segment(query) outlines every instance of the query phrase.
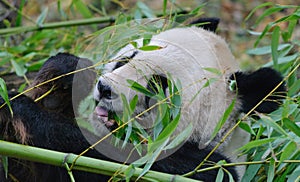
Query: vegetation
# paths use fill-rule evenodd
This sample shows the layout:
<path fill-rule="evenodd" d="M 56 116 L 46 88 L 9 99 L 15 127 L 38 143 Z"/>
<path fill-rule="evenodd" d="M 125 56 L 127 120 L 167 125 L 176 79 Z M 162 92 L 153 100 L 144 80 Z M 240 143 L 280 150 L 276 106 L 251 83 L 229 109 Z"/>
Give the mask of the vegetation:
<path fill-rule="evenodd" d="M 103 0 L 100 4 L 90 4 L 80 0 L 72 1 L 67 11 L 62 8 L 62 1 L 57 0 L 57 9 L 59 13 L 59 22 L 45 23 L 50 11 L 46 9 L 34 20 L 22 12 L 26 0 L 22 0 L 14 23 L 6 20 L 2 21 L 7 28 L 0 29 L 0 77 L 10 73 L 24 78 L 25 82 L 17 88 L 19 92 L 23 92 L 30 81 L 27 77 L 27 73 L 37 71 L 49 56 L 61 52 L 68 52 L 78 55 L 82 55 L 101 63 L 96 66 L 106 63 L 114 52 L 109 51 L 112 46 L 116 51 L 129 42 L 135 45 L 132 40 L 140 37 L 145 40 L 145 44 L 138 48 L 147 50 L 157 49 L 157 47 L 147 47 L 147 42 L 156 31 L 155 26 L 141 26 L 133 28 L 128 32 L 124 29 L 131 20 L 139 20 L 143 18 L 154 18 L 158 16 L 168 18 L 173 22 L 185 24 L 191 17 L 202 16 L 205 5 L 201 5 L 188 12 L 172 1 L 163 0 L 161 11 L 157 13 L 142 2 L 138 1 L 135 6 L 126 13 L 121 12 L 109 15 Z M 247 165 L 247 169 L 242 181 L 300 181 L 300 92 L 299 70 L 300 60 L 299 52 L 300 42 L 295 32 L 299 31 L 300 7 L 291 5 L 281 5 L 270 3 L 264 3 L 254 8 L 244 20 L 251 23 L 252 18 L 257 12 L 261 12 L 247 32 L 253 37 L 257 37 L 253 47 L 246 52 L 254 59 L 262 59 L 271 58 L 271 61 L 265 62 L 263 66 L 273 67 L 284 75 L 284 83 L 288 89 L 287 96 L 279 109 L 268 115 L 256 113 L 259 117 L 251 120 L 251 124 L 247 124 L 245 120 L 250 118 L 248 112 L 241 120 L 237 122 L 237 126 L 241 127 L 252 135 L 252 141 L 239 150 L 248 155 L 248 162 L 227 164 L 219 163 L 210 168 L 220 168 L 219 179 L 223 176 L 222 166 L 239 165 Z M 150 147 L 148 156 L 143 159 L 143 163 L 151 162 L 159 151 L 157 145 L 166 145 L 165 141 L 176 126 L 176 111 L 172 108 L 167 111 L 168 115 L 174 114 L 174 125 L 167 129 L 167 133 L 161 133 L 157 135 L 158 140 L 151 143 L 155 148 Z M 136 178 L 146 173 L 145 180 L 155 180 L 154 176 L 148 173 L 149 168 L 139 169 L 133 164 L 125 170 L 126 179 L 132 177 Z M 6 87 L 5 80 L 0 78 L 0 96 L 9 104 L 7 93 L 10 88 Z M 134 100 L 129 103 L 122 102 L 128 113 L 126 120 L 130 120 L 130 114 L 135 105 Z M 138 137 L 121 130 L 127 139 L 139 143 Z M 147 95 L 146 90 L 135 83 L 129 81 L 135 89 Z M 13 148 L 4 150 L 0 149 L 0 153 L 9 156 L 13 156 Z M 116 170 L 108 174 L 116 174 L 124 171 L 112 164 Z M 274 20 L 269 18 L 273 16 L 277 17 L 283 11 L 289 12 Z M 79 12 L 81 20 L 74 20 L 76 16 L 70 12 Z M 54 164 L 55 159 L 51 160 L 45 158 L 44 163 Z M 262 31 L 252 31 L 259 26 L 263 26 Z M 75 161 L 79 158 L 68 161 L 72 168 Z M 172 101 L 174 105 L 181 100 L 177 97 Z M 24 25 L 25 21 L 34 22 L 34 25 Z M 155 96 L 161 100 L 165 100 L 159 93 Z M 5 168 L 7 158 L 1 157 Z M 111 163 L 105 163 L 103 168 L 96 169 L 103 170 Z M 161 104 L 162 109 L 171 107 Z M 181 140 L 186 136 L 181 136 L 177 140 Z M 91 161 L 81 160 L 86 164 Z M 120 7 L 125 6 L 118 1 Z M 102 16 L 92 18 L 96 14 Z M 19 151 L 23 146 L 17 146 Z"/>

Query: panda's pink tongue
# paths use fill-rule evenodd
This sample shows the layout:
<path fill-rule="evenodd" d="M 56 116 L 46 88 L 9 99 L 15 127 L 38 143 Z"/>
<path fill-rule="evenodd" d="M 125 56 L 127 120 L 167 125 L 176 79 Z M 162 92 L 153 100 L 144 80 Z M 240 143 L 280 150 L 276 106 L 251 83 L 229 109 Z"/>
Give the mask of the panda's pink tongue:
<path fill-rule="evenodd" d="M 97 106 L 95 110 L 97 115 L 101 117 L 108 117 L 108 111 L 105 109 L 101 107 L 99 107 Z"/>
<path fill-rule="evenodd" d="M 99 119 L 100 120 L 108 127 L 113 126 L 115 122 L 114 120 L 108 120 L 108 112 L 105 108 L 97 106 L 95 109 L 95 113 Z"/>

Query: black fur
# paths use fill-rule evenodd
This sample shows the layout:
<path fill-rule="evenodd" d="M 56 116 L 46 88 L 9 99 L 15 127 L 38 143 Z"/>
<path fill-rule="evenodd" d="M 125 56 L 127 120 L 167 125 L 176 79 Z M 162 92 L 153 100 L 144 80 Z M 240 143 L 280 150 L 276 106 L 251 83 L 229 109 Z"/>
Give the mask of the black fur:
<path fill-rule="evenodd" d="M 71 96 L 73 87 L 71 86 L 75 85 L 80 92 L 81 98 L 83 98 L 89 94 L 93 87 L 96 74 L 90 69 L 73 74 L 63 76 L 61 76 L 76 70 L 87 67 L 92 65 L 92 62 L 89 60 L 80 58 L 76 56 L 66 53 L 58 53 L 57 55 L 49 58 L 44 64 L 37 74 L 33 82 L 30 86 L 34 88 L 33 90 L 26 94 L 34 100 L 37 99 L 50 90 L 52 90 L 47 96 L 37 102 L 39 106 L 48 111 L 61 114 L 70 118 L 74 118 L 74 111 L 72 105 L 73 101 Z M 62 77 L 54 81 L 47 83 L 35 88 L 38 85 L 42 83 L 58 76 Z M 72 79 L 76 76 L 78 78 L 84 79 L 85 84 L 79 83 L 77 82 L 83 80 L 76 80 Z M 75 104 L 74 107 L 78 107 Z"/>
<path fill-rule="evenodd" d="M 211 150 L 210 148 L 199 149 L 197 143 L 186 142 L 180 149 L 170 156 L 159 161 L 153 164 L 152 168 L 153 170 L 162 171 L 172 174 L 177 174 L 181 175 L 189 172 L 196 168 L 205 158 L 209 154 Z M 218 173 L 219 169 L 215 169 L 200 173 L 196 173 L 189 177 L 200 180 L 208 182 L 215 181 Z M 230 160 L 226 158 L 226 157 L 219 153 L 213 153 L 208 160 L 200 169 L 210 167 L 217 162 L 225 159 L 227 163 L 230 163 Z M 238 182 L 238 176 L 235 167 L 225 167 L 232 175 L 234 180 Z M 224 172 L 223 182 L 229 181 L 228 174 Z"/>
<path fill-rule="evenodd" d="M 25 96 L 21 96 L 10 102 L 14 113 L 13 118 L 12 118 L 7 107 L 6 106 L 0 109 L 0 134 L 5 140 L 18 143 L 22 143 L 21 138 L 25 137 L 26 139 L 25 143 L 34 146 L 69 153 L 79 154 L 80 153 L 90 146 L 84 137 L 81 130 L 73 123 L 68 121 L 69 119 L 59 114 L 50 112 L 40 108 L 29 98 Z M 15 178 L 22 182 L 29 182 L 40 181 L 44 182 L 51 181 L 62 182 L 69 181 L 69 177 L 66 170 L 64 168 L 21 160 L 9 158 L 9 174 Z M 109 178 L 105 176 L 79 171 L 74 171 L 74 176 L 77 181 L 107 181 Z M 106 157 L 93 150 L 92 150 L 86 155 L 92 157 L 97 157 L 103 159 L 107 159 Z M 13 178 L 3 179 L 0 181 L 13 181 Z M 17 128 L 24 129 L 18 133 Z M 0 99 L 1 106 L 4 102 Z M 15 126 L 25 126 L 23 127 L 17 127 Z"/>
<path fill-rule="evenodd" d="M 216 30 L 218 26 L 220 19 L 218 18 L 211 17 L 209 18 L 201 18 L 194 20 L 189 24 L 192 25 L 198 25 L 204 29 L 212 32 L 216 32 Z"/>
<path fill-rule="evenodd" d="M 122 57 L 120 61 L 118 61 L 113 69 L 114 70 L 119 68 L 125 65 L 126 64 L 138 54 L 138 51 L 134 51 L 132 55 L 126 57 Z"/>
<path fill-rule="evenodd" d="M 231 80 L 236 80 L 237 91 L 240 98 L 242 102 L 241 112 L 247 113 L 254 107 L 281 82 L 283 78 L 278 72 L 273 69 L 269 68 L 262 68 L 254 72 L 250 73 L 237 72 L 230 77 Z M 283 83 L 281 86 L 277 88 L 275 92 L 257 107 L 255 111 L 263 113 L 269 113 L 275 110 L 279 107 L 280 103 L 279 101 L 284 99 L 286 94 L 286 89 Z"/>

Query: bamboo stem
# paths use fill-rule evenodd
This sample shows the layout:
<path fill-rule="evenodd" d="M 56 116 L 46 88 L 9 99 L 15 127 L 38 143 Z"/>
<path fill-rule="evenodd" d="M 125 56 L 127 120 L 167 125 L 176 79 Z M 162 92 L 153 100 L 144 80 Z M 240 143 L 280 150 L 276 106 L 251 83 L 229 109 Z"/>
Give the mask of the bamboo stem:
<path fill-rule="evenodd" d="M 65 27 L 77 26 L 94 24 L 105 23 L 111 23 L 115 21 L 115 19 L 112 15 L 112 17 L 100 17 L 84 19 L 76 20 L 65 21 L 49 23 L 42 24 L 42 26 L 35 25 L 31 26 L 27 26 L 17 27 L 8 28 L 0 29 L 0 35 L 13 34 L 28 32 L 33 31 L 49 29 L 53 29 Z"/>
<path fill-rule="evenodd" d="M 0 140 L 0 155 L 22 159 L 47 164 L 63 167 L 65 167 L 65 164 L 72 164 L 77 155 L 69 153 L 64 153 L 40 148 L 13 143 Z M 120 164 L 112 162 L 82 156 L 78 158 L 73 168 L 73 169 L 78 170 L 100 174 L 108 175 L 112 176 L 117 171 L 123 171 L 127 169 L 128 165 Z M 186 178 L 178 175 L 174 175 L 153 171 L 148 171 L 144 176 L 140 178 L 144 181 L 152 181 L 154 180 L 164 182 L 168 182 L 170 181 L 175 182 L 179 182 L 183 181 L 188 182 L 196 182 L 197 180 Z M 143 169 L 139 168 L 135 168 L 133 176 L 136 180 L 141 173 Z"/>

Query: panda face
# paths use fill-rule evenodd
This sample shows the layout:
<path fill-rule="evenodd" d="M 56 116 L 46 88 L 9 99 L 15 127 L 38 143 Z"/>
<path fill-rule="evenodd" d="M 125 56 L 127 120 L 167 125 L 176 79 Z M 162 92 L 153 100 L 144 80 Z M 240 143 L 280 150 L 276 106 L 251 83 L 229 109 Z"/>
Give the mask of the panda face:
<path fill-rule="evenodd" d="M 182 131 L 191 123 L 194 125 L 191 140 L 202 143 L 204 148 L 209 139 L 212 132 L 225 111 L 235 96 L 228 88 L 227 78 L 232 73 L 238 70 L 238 65 L 232 55 L 225 42 L 220 38 L 212 33 L 199 28 L 179 28 L 169 30 L 152 37 L 151 41 L 149 45 L 158 47 L 158 49 L 149 51 L 143 51 L 135 48 L 130 44 L 124 47 L 112 60 L 112 62 L 107 64 L 103 75 L 99 77 L 98 82 L 94 91 L 94 97 L 99 103 L 95 111 L 95 117 L 99 122 L 103 122 L 108 126 L 112 125 L 113 121 L 108 114 L 113 113 L 121 114 L 123 110 L 121 95 L 122 93 L 129 102 L 134 96 L 138 95 L 138 101 L 134 114 L 145 127 L 152 124 L 156 115 L 155 110 L 149 112 L 145 112 L 149 107 L 149 105 L 153 105 L 153 101 L 142 94 L 132 89 L 127 80 L 134 81 L 147 88 L 149 81 L 154 75 L 164 79 L 160 80 L 169 80 L 168 75 L 173 80 L 178 81 L 182 88 L 180 95 L 182 100 L 181 113 L 181 120 L 177 128 L 178 132 Z M 229 121 L 220 132 L 223 133 L 233 125 Z M 138 45 L 142 46 L 142 40 L 136 40 Z M 219 70 L 220 74 L 217 74 L 210 70 Z M 165 91 L 169 88 L 164 87 Z"/>
<path fill-rule="evenodd" d="M 204 30 L 200 28 L 193 27 L 191 28 L 177 28 L 168 30 L 152 37 L 149 45 L 159 47 L 155 50 L 147 51 L 135 48 L 130 44 L 121 49 L 111 62 L 105 66 L 105 70 L 99 78 L 94 91 L 94 97 L 99 103 L 94 112 L 92 122 L 96 129 L 100 133 L 102 132 L 96 128 L 100 123 L 104 123 L 106 127 L 110 127 L 114 125 L 114 121 L 111 115 L 123 113 L 122 97 L 129 101 L 137 96 L 138 100 L 133 116 L 143 127 L 148 128 L 154 123 L 157 112 L 155 109 L 148 111 L 151 106 L 155 105 L 155 100 L 144 95 L 134 90 L 127 80 L 133 81 L 154 92 L 151 79 L 158 80 L 166 96 L 171 96 L 168 92 L 170 86 L 165 82 L 175 81 L 174 84 L 179 84 L 181 89 L 180 92 L 181 99 L 180 114 L 180 121 L 176 128 L 177 134 L 183 131 L 192 123 L 192 133 L 187 142 L 196 143 L 199 149 L 205 149 L 213 147 L 217 145 L 228 131 L 235 125 L 240 113 L 247 113 L 254 107 L 276 86 L 281 82 L 282 78 L 279 73 L 272 69 L 268 68 L 263 68 L 257 71 L 247 73 L 239 71 L 239 67 L 224 40 L 213 33 Z M 250 135 L 240 128 L 236 128 L 226 139 L 216 151 L 231 159 L 234 162 L 245 161 L 245 156 L 238 157 L 236 150 L 246 144 L 250 139 Z M 256 108 L 256 111 L 261 112 L 268 113 L 278 108 L 278 104 L 284 95 L 285 89 L 283 85 L 276 90 L 278 95 L 269 97 Z M 213 140 L 211 140 L 211 136 L 214 130 L 228 108 L 235 101 L 234 106 L 226 121 Z M 245 167 L 239 167 L 237 175 L 242 176 Z M 142 45 L 142 40 L 136 40 L 138 47 Z M 234 89 L 230 89 L 230 83 L 234 83 Z M 279 102 L 269 102 L 275 100 Z"/>

